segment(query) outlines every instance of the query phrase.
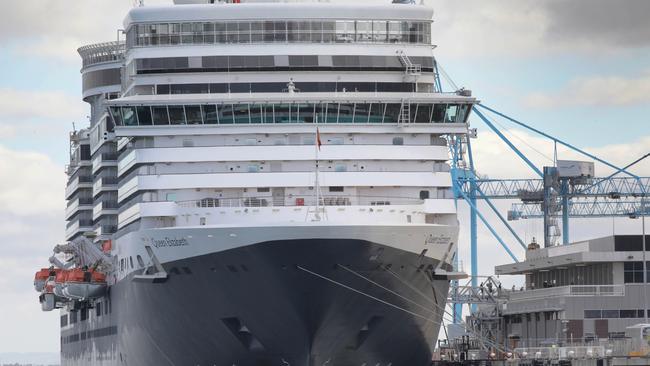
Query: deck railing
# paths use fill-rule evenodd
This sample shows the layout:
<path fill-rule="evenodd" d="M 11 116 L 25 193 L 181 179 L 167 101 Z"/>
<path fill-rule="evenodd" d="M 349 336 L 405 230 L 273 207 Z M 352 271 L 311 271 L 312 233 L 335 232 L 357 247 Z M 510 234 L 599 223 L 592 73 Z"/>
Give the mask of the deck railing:
<path fill-rule="evenodd" d="M 510 300 L 525 300 L 538 299 L 552 297 L 583 296 L 625 296 L 625 285 L 572 285 L 570 286 L 564 286 L 533 290 L 516 291 L 510 292 Z"/>
<path fill-rule="evenodd" d="M 225 198 L 207 198 L 196 200 L 175 202 L 181 207 L 186 208 L 207 208 L 228 207 L 232 208 L 241 207 L 287 207 L 316 206 L 316 196 L 302 196 L 294 195 L 292 196 L 276 196 Z M 379 207 L 397 205 L 418 205 L 423 203 L 423 200 L 415 198 L 397 197 L 353 196 L 341 196 L 328 195 L 320 197 L 319 206 L 350 206 L 354 205 L 369 206 L 375 206 Z"/>

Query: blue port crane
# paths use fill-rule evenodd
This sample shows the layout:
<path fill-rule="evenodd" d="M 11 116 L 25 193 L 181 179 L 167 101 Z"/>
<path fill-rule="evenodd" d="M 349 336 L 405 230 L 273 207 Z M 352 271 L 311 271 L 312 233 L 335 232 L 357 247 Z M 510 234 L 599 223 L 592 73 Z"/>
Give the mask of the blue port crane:
<path fill-rule="evenodd" d="M 472 152 L 471 139 L 477 136 L 476 129 L 470 129 L 467 134 L 447 136 L 451 159 L 452 186 L 456 200 L 466 202 L 470 209 L 470 241 L 471 285 L 475 291 L 478 286 L 478 221 L 482 222 L 513 261 L 519 261 L 506 241 L 498 233 L 479 208 L 478 201 L 482 200 L 512 236 L 517 245 L 527 250 L 526 245 L 510 224 L 511 220 L 540 218 L 544 220 L 544 246 L 556 245 L 555 239 L 561 235 L 565 245 L 570 242 L 569 223 L 570 217 L 591 218 L 625 216 L 633 218 L 650 214 L 650 208 L 645 204 L 650 188 L 650 177 L 640 177 L 628 171 L 632 166 L 649 157 L 648 153 L 622 168 L 551 135 L 485 105 L 480 103 L 471 108 L 474 114 L 524 162 L 538 178 L 532 179 L 484 179 L 477 174 Z M 558 170 L 556 158 L 554 167 L 538 167 L 500 130 L 488 113 L 553 142 L 556 148 L 560 145 L 587 158 L 613 169 L 613 174 L 603 178 L 562 176 Z M 434 92 L 443 93 L 441 74 L 456 92 L 461 91 L 438 62 L 434 59 Z M 462 321 L 462 310 L 463 300 L 454 300 L 453 293 L 459 290 L 458 281 L 452 281 L 453 322 L 459 325 Z M 504 217 L 492 201 L 497 199 L 517 200 Z M 558 215 L 561 217 L 562 230 L 555 230 Z M 473 311 L 476 306 L 472 304 Z"/>
<path fill-rule="evenodd" d="M 556 241 L 561 235 L 563 244 L 570 243 L 569 223 L 570 217 L 591 218 L 619 216 L 634 217 L 645 215 L 650 211 L 644 204 L 650 188 L 650 178 L 633 175 L 628 169 L 650 156 L 649 153 L 622 168 L 559 139 L 482 104 L 478 104 L 473 107 L 474 114 L 511 149 L 539 178 L 529 179 L 483 179 L 476 172 L 471 145 L 471 138 L 477 134 L 473 129 L 468 135 L 449 136 L 449 142 L 451 154 L 452 184 L 456 199 L 468 203 L 470 210 L 470 253 L 472 286 L 477 288 L 478 276 L 478 239 L 477 230 L 478 220 L 482 222 L 514 262 L 518 261 L 508 242 L 499 235 L 493 224 L 489 222 L 479 208 L 478 201 L 483 201 L 512 236 L 515 243 L 524 249 L 528 247 L 508 222 L 513 220 L 539 218 L 544 219 L 544 247 L 557 245 Z M 609 176 L 600 178 L 589 175 L 564 175 L 555 162 L 555 166 L 537 167 L 498 127 L 488 115 L 489 112 L 553 142 L 555 146 L 560 145 L 611 168 L 615 172 Z M 518 200 L 504 216 L 492 201 L 497 199 Z M 462 302 L 454 303 L 454 322 L 460 322 L 462 315 Z M 452 284 L 452 292 L 457 289 L 457 284 Z M 562 230 L 558 224 L 558 218 L 561 218 Z"/>

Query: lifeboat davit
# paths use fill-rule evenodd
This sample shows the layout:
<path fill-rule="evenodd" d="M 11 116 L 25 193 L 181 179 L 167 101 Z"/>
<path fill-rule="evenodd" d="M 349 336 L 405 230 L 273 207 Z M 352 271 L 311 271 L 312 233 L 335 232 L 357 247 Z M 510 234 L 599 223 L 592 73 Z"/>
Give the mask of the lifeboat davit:
<path fill-rule="evenodd" d="M 73 300 L 84 300 L 102 297 L 106 292 L 107 287 L 106 276 L 102 273 L 92 270 L 72 269 L 74 270 L 64 271 L 67 272 L 63 281 L 60 286 L 60 291 L 63 297 Z M 54 290 L 56 294 L 59 283 L 58 280 Z"/>

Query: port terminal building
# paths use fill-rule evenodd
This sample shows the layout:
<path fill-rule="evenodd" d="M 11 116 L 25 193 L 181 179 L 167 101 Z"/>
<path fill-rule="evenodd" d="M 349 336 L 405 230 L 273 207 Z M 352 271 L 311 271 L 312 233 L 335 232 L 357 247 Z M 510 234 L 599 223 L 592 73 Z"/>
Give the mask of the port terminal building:
<path fill-rule="evenodd" d="M 579 242 L 568 245 L 543 248 L 533 244 L 527 249 L 525 261 L 497 266 L 495 270 L 495 275 L 525 275 L 525 287 L 509 289 L 497 304 L 500 315 L 503 339 L 511 349 L 519 347 L 542 347 L 547 345 L 585 343 L 608 339 L 625 338 L 626 328 L 642 323 L 647 323 L 649 307 L 646 281 L 650 276 L 644 276 L 644 269 L 649 268 L 645 252 L 650 236 L 646 236 L 646 248 L 643 248 L 644 241 L 642 235 L 616 235 Z"/>

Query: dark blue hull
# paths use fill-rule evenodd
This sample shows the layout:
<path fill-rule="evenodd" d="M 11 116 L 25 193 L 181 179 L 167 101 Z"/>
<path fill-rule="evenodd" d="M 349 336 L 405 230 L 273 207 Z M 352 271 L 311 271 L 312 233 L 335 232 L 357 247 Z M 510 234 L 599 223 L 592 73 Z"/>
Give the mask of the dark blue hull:
<path fill-rule="evenodd" d="M 432 280 L 431 271 L 437 264 L 434 260 L 411 253 L 360 240 L 327 240 L 313 239 L 261 243 L 254 245 L 164 264 L 170 278 L 162 283 L 136 282 L 131 277 L 121 281 L 110 289 L 110 308 L 104 300 L 99 310 L 91 308 L 89 318 L 62 329 L 62 365 L 111 365 L 244 366 L 281 365 L 304 366 L 311 365 L 424 366 L 429 364 L 433 346 L 437 337 L 448 290 L 448 280 Z"/>

